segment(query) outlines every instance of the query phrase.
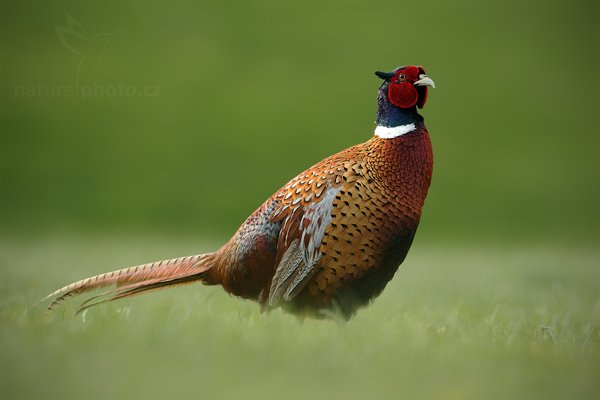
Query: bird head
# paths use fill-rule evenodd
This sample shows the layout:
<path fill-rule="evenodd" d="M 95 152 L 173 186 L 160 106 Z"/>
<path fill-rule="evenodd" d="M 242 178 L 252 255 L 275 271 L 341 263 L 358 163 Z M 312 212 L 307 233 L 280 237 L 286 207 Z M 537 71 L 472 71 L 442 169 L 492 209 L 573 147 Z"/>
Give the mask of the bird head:
<path fill-rule="evenodd" d="M 405 66 L 394 69 L 392 72 L 384 72 L 378 71 L 374 73 L 379 77 L 384 80 L 380 89 L 387 92 L 386 95 L 391 104 L 402 109 L 407 109 L 415 107 L 422 108 L 426 102 L 429 86 L 435 87 L 434 82 L 427 76 L 422 66 Z"/>

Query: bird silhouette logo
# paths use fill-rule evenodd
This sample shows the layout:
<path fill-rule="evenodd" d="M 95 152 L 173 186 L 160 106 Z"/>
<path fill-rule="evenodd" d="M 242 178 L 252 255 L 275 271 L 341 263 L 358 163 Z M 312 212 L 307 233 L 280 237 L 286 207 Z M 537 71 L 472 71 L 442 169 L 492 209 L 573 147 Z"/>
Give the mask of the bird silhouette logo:
<path fill-rule="evenodd" d="M 80 57 L 76 73 L 76 85 L 78 88 L 82 80 L 87 80 L 91 78 L 95 75 L 102 63 L 104 52 L 111 38 L 125 31 L 124 29 L 108 33 L 104 32 L 92 34 L 85 29 L 82 24 L 70 15 L 66 14 L 67 26 L 56 26 L 55 31 L 61 43 L 70 51 Z"/>

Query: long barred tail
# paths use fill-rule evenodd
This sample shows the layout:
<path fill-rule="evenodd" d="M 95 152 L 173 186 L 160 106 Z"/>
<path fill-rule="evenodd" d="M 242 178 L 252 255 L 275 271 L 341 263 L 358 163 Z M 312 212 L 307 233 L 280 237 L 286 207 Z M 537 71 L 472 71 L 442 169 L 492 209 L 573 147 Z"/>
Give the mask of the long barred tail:
<path fill-rule="evenodd" d="M 50 311 L 67 299 L 74 296 L 100 288 L 114 286 L 111 290 L 90 298 L 80 305 L 78 312 L 98 304 L 169 286 L 196 282 L 203 279 L 214 263 L 215 253 L 204 254 L 162 261 L 130 267 L 87 278 L 76 282 L 55 291 L 44 298 L 38 304 L 53 299 L 47 307 Z"/>

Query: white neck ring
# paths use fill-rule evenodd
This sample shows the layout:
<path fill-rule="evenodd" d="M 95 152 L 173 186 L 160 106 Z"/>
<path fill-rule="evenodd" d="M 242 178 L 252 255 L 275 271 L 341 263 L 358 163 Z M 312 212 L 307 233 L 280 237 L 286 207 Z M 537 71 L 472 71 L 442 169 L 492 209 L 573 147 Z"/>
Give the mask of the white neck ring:
<path fill-rule="evenodd" d="M 391 139 L 408 133 L 417 129 L 414 123 L 392 127 L 387 127 L 378 125 L 375 130 L 374 135 L 384 139 Z"/>

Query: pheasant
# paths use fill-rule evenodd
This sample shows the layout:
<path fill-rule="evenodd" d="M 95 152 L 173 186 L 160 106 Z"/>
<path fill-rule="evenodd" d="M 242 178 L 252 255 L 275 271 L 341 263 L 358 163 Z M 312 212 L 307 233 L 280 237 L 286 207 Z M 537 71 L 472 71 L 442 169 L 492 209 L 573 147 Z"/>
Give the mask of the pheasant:
<path fill-rule="evenodd" d="M 383 80 L 378 93 L 377 125 L 372 139 L 326 158 L 293 178 L 249 216 L 229 241 L 214 252 L 135 266 L 91 277 L 68 285 L 50 294 L 42 301 L 52 299 L 47 309 L 52 309 L 67 298 L 103 287 L 112 287 L 106 292 L 93 297 L 81 304 L 79 311 L 98 304 L 169 286 L 198 282 L 208 285 L 220 285 L 230 294 L 259 302 L 262 311 L 280 307 L 287 311 L 304 316 L 322 317 L 335 314 L 347 319 L 381 293 L 407 255 L 415 234 L 432 176 L 433 158 L 430 138 L 422 117 L 416 110 L 426 103 L 428 87 L 434 87 L 434 83 L 420 66 L 398 67 L 390 73 L 377 71 L 376 75 Z"/>

